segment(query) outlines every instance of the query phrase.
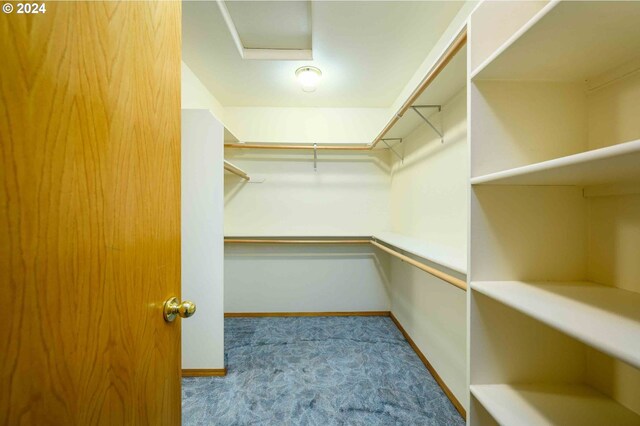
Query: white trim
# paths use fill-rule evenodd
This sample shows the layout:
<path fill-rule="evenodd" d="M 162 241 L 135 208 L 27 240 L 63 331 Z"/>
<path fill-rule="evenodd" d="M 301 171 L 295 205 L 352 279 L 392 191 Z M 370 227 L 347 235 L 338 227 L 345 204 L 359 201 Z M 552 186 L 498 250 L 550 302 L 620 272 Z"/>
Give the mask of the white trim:
<path fill-rule="evenodd" d="M 302 60 L 313 60 L 313 54 L 312 50 L 304 49 L 250 49 L 244 48 L 244 52 L 243 59 L 248 60 Z"/>
<path fill-rule="evenodd" d="M 242 59 L 244 59 L 244 47 L 228 10 L 224 1 L 225 0 L 217 0 L 216 2 L 225 21 L 238 51 Z"/>

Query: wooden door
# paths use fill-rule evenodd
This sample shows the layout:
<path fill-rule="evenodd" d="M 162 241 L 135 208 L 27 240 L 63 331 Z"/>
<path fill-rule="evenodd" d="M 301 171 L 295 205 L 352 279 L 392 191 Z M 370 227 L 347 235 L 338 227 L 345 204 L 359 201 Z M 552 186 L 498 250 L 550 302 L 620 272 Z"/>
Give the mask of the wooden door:
<path fill-rule="evenodd" d="M 181 11 L 179 2 L 46 2 L 46 12 L 35 15 L 0 13 L 0 179 L 0 293 L 4 306 L 0 328 L 0 425 L 178 425 L 180 420 L 180 321 L 164 323 L 161 308 L 166 297 L 180 295 L 180 110 Z"/>

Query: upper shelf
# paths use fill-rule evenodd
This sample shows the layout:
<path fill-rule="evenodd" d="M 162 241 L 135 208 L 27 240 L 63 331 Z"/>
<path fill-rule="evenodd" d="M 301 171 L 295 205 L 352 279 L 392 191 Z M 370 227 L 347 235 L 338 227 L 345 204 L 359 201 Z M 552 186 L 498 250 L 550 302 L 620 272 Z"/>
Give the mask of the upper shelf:
<path fill-rule="evenodd" d="M 628 363 L 636 368 L 640 368 L 640 293 L 620 289 L 588 282 L 542 282 L 495 281 L 491 282 L 471 282 L 471 288 L 569 335 L 601 351 Z"/>
<path fill-rule="evenodd" d="M 466 260 L 452 250 L 443 247 L 428 243 L 418 239 L 391 232 L 376 233 L 373 237 L 374 238 L 412 254 L 443 266 L 459 273 L 466 274 L 467 270 Z"/>
<path fill-rule="evenodd" d="M 487 184 L 498 185 L 581 185 L 585 186 L 621 182 L 640 179 L 640 140 L 633 141 L 533 164 L 476 177 L 470 179 L 473 185 Z"/>
<path fill-rule="evenodd" d="M 560 81 L 580 81 L 602 73 L 637 56 L 640 52 L 640 2 L 592 2 L 554 1 L 547 5 L 485 61 L 472 72 L 472 79 Z M 617 13 L 611 13 L 611 8 L 616 8 Z"/>
<path fill-rule="evenodd" d="M 467 50 L 465 45 L 455 55 L 432 82 L 413 103 L 412 106 L 425 105 L 444 105 L 454 96 L 466 87 L 467 71 Z M 424 122 L 415 111 L 409 109 L 403 115 L 384 136 L 385 139 L 401 138 L 405 138 Z M 434 110 L 425 109 L 421 109 L 422 113 L 429 116 L 438 110 Z"/>

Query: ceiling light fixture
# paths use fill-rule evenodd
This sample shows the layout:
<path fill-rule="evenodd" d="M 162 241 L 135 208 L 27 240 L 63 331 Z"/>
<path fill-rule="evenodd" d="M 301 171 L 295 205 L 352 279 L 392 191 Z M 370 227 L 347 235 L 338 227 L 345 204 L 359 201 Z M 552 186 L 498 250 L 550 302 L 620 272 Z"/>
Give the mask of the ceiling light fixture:
<path fill-rule="evenodd" d="M 322 76 L 322 72 L 318 68 L 310 66 L 305 66 L 297 69 L 295 73 L 297 78 L 300 83 L 304 92 L 314 92 Z"/>

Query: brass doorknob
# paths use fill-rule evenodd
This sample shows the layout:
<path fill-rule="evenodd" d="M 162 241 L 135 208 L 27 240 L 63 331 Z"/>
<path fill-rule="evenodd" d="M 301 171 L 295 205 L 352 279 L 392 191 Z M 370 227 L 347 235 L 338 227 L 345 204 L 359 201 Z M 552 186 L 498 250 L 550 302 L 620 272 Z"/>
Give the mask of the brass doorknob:
<path fill-rule="evenodd" d="M 172 297 L 165 301 L 164 305 L 163 314 L 165 321 L 170 322 L 174 321 L 177 315 L 183 318 L 187 318 L 192 316 L 196 310 L 196 306 L 194 302 L 188 301 L 183 301 L 181 304 L 177 297 Z"/>

